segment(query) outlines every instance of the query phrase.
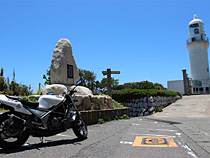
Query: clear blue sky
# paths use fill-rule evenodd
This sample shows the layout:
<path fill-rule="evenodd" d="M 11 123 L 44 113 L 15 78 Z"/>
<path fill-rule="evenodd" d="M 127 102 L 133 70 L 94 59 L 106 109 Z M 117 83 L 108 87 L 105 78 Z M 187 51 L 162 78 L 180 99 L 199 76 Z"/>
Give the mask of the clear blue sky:
<path fill-rule="evenodd" d="M 38 88 L 38 83 L 44 83 L 42 77 L 46 72 L 51 63 L 54 48 L 58 40 L 62 38 L 68 38 L 72 44 L 73 52 L 78 68 L 89 70 L 95 72 L 99 81 L 103 78 L 102 71 L 108 68 L 121 71 L 121 75 L 113 75 L 113 77 L 119 79 L 120 84 L 147 80 L 153 82 L 157 82 L 167 86 L 167 80 L 173 80 L 182 79 L 182 69 L 186 69 L 189 75 L 189 55 L 186 46 L 186 41 L 188 37 L 188 23 L 193 19 L 193 15 L 197 13 L 199 18 L 203 20 L 207 37 L 210 37 L 210 2 L 206 1 L 174 0 L 163 1 L 155 0 L 151 1 L 147 0 L 74 0 L 57 0 L 52 1 L 48 0 L 27 0 L 23 1 L 17 0 L 0 0 L 0 67 L 4 68 L 4 77 L 8 77 L 12 78 L 13 69 L 15 69 L 17 82 L 22 84 L 31 85 L 35 92 Z"/>

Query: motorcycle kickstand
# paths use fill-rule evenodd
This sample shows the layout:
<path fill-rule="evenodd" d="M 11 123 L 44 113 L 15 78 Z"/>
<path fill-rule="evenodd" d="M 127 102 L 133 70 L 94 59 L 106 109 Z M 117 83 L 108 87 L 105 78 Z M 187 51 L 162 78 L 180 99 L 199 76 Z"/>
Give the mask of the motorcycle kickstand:
<path fill-rule="evenodd" d="M 43 138 L 45 137 L 40 137 L 41 144 L 43 144 Z"/>

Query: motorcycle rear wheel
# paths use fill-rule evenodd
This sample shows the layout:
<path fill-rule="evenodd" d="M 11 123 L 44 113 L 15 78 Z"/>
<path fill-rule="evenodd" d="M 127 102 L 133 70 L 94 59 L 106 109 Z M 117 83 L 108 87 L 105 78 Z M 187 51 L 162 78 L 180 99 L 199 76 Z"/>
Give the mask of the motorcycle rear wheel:
<path fill-rule="evenodd" d="M 14 128 L 13 125 L 9 125 L 10 118 L 9 115 L 10 114 L 12 113 L 4 113 L 0 115 L 0 147 L 4 149 L 15 149 L 20 147 L 26 142 L 29 137 L 30 134 L 28 130 L 20 131 L 20 129 Z M 17 123 L 15 122 L 15 120 L 13 124 Z"/>
<path fill-rule="evenodd" d="M 81 116 L 77 116 L 75 121 L 72 122 L 72 128 L 75 134 L 78 138 L 78 139 L 83 140 L 87 139 L 88 132 L 87 127 Z"/>

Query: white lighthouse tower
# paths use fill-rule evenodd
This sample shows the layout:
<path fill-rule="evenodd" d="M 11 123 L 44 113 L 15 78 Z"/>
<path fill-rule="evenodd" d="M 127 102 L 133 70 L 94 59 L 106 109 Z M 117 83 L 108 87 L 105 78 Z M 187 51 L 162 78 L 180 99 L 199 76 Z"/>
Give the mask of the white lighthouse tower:
<path fill-rule="evenodd" d="M 193 81 L 193 90 L 195 94 L 196 90 L 197 92 L 206 93 L 208 90 L 209 92 L 209 69 L 208 58 L 208 54 L 207 50 L 209 46 L 209 41 L 207 37 L 206 36 L 204 29 L 204 24 L 202 20 L 198 19 L 197 14 L 196 15 L 195 13 L 194 18 L 189 24 L 189 36 L 187 42 L 187 47 L 189 52 L 190 62 L 190 77 Z"/>

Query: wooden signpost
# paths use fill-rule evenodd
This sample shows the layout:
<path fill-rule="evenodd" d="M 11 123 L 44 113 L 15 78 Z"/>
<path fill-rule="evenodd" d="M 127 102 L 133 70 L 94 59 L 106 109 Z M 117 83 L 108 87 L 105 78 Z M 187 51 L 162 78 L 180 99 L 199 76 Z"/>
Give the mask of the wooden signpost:
<path fill-rule="evenodd" d="M 103 76 L 104 75 L 107 75 L 107 92 L 109 96 L 112 96 L 111 83 L 111 74 L 120 74 L 120 71 L 111 71 L 111 69 L 107 69 L 107 71 L 102 71 Z"/>

